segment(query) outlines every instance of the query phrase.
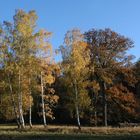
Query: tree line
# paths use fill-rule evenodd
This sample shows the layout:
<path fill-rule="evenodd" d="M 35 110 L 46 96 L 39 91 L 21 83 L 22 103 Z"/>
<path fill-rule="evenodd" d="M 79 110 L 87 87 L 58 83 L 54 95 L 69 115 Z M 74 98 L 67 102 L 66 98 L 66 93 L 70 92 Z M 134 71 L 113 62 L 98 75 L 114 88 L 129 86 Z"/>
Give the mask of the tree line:
<path fill-rule="evenodd" d="M 26 12 L 22 10 L 16 10 L 15 14 L 13 17 L 13 22 L 4 21 L 0 26 L 0 118 L 1 122 L 5 121 L 14 122 L 16 121 L 18 128 L 25 128 L 25 124 L 29 124 L 32 129 L 32 122 L 37 123 L 43 123 L 45 128 L 48 123 L 71 124 L 77 124 L 78 128 L 81 129 L 81 124 L 86 125 L 97 126 L 102 125 L 106 126 L 111 125 L 116 125 L 121 122 L 139 122 L 140 116 L 139 92 L 140 88 L 140 60 L 134 63 L 133 60 L 134 56 L 126 54 L 128 50 L 134 47 L 134 44 L 132 40 L 109 29 L 92 29 L 82 34 L 79 29 L 72 29 L 65 34 L 64 40 L 64 44 L 59 47 L 59 49 L 54 51 L 50 42 L 51 33 L 43 29 L 37 30 L 36 22 L 38 18 L 35 11 Z M 54 56 L 61 52 L 62 57 L 62 61 L 56 63 L 54 60 Z"/>

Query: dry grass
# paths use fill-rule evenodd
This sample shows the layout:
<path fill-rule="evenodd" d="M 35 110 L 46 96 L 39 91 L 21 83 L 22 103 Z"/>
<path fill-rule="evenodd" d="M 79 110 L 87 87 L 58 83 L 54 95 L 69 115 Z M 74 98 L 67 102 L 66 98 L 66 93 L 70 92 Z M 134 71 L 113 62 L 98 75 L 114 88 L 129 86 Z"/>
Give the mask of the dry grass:
<path fill-rule="evenodd" d="M 58 139 L 65 140 L 78 140 L 76 139 L 85 140 L 93 140 L 91 139 L 98 140 L 123 140 L 140 140 L 140 127 L 119 128 L 105 127 L 82 127 L 82 129 L 80 130 L 75 126 L 64 126 L 50 125 L 46 128 L 45 128 L 41 125 L 34 125 L 32 129 L 29 128 L 29 126 L 26 126 L 26 128 L 21 130 L 18 130 L 16 126 L 0 125 L 0 140 L 20 140 L 18 139 L 25 140 L 35 140 L 33 139 L 40 140 L 60 140 Z"/>
<path fill-rule="evenodd" d="M 45 128 L 41 125 L 34 125 L 32 129 L 29 128 L 29 126 L 26 126 L 26 128 L 21 130 L 18 130 L 16 126 L 10 126 L 0 125 L 0 135 L 5 134 L 22 134 L 20 133 L 25 134 L 23 133 L 29 134 L 33 133 L 38 134 L 46 134 L 47 131 L 47 134 L 81 134 L 98 135 L 140 135 L 140 127 L 127 127 L 123 128 L 111 127 L 82 127 L 82 129 L 80 130 L 75 126 L 64 126 L 52 125 L 48 125 L 47 128 Z"/>

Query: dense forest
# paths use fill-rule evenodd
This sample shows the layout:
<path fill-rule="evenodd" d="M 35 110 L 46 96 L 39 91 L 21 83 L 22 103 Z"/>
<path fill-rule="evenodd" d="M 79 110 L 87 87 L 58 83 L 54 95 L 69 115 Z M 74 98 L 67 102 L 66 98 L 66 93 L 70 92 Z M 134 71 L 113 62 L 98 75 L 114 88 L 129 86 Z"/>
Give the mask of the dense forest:
<path fill-rule="evenodd" d="M 38 124 L 43 124 L 45 128 L 49 124 L 68 124 L 77 125 L 80 130 L 81 125 L 94 126 L 106 126 L 110 125 L 115 126 L 120 123 L 129 122 L 139 123 L 140 117 L 140 60 L 134 62 L 134 56 L 127 53 L 129 49 L 133 48 L 134 44 L 132 40 L 108 28 L 104 29 L 91 29 L 83 33 L 78 29 L 69 30 L 65 35 L 63 45 L 59 44 L 58 43 L 59 49 L 53 50 L 50 40 L 52 33 L 40 28 L 39 31 L 36 23 L 38 18 L 35 11 L 29 11 L 28 13 L 22 10 L 17 10 L 13 18 L 13 22 L 4 21 L 0 26 L 0 123 L 17 123 L 18 128 L 23 128 L 27 125 Z M 62 56 L 62 62 L 55 62 L 55 55 L 59 55 L 58 54 Z"/>

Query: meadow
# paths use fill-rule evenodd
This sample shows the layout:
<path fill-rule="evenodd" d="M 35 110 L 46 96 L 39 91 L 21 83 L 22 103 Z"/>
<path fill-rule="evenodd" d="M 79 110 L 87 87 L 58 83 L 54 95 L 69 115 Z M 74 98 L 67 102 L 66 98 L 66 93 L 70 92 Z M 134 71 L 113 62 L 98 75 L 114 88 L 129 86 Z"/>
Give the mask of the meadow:
<path fill-rule="evenodd" d="M 79 131 L 78 128 L 74 126 L 64 126 L 50 125 L 45 128 L 44 127 L 40 125 L 35 125 L 31 130 L 27 125 L 25 129 L 20 129 L 20 130 L 14 125 L 8 126 L 10 125 L 0 125 L 0 140 L 20 140 L 18 139 L 25 140 L 67 140 L 78 140 L 76 139 L 85 140 L 139 140 L 140 138 L 140 127 L 127 127 L 123 128 L 103 127 L 82 127 L 81 131 L 80 129 Z"/>

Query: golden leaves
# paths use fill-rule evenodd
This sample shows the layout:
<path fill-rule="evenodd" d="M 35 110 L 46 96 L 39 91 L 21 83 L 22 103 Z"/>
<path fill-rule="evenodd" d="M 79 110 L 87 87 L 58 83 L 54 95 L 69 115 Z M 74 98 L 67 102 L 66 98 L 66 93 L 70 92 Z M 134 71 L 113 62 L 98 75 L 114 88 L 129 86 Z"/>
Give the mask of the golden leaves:
<path fill-rule="evenodd" d="M 98 92 L 100 90 L 100 86 L 99 83 L 98 83 L 94 80 L 95 81 L 91 82 L 93 90 L 96 92 Z"/>
<path fill-rule="evenodd" d="M 35 12 L 36 11 L 31 11 L 28 13 L 23 12 L 25 11 L 20 10 L 19 9 L 14 17 L 15 22 L 17 30 L 22 36 L 27 37 L 31 36 L 33 33 L 34 29 L 36 25 L 37 16 Z"/>
<path fill-rule="evenodd" d="M 54 84 L 55 78 L 50 74 L 48 75 L 46 75 L 44 79 L 45 83 L 48 83 L 50 86 L 53 82 Z"/>

